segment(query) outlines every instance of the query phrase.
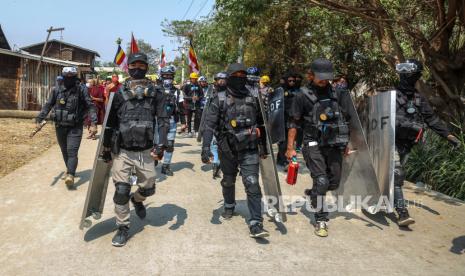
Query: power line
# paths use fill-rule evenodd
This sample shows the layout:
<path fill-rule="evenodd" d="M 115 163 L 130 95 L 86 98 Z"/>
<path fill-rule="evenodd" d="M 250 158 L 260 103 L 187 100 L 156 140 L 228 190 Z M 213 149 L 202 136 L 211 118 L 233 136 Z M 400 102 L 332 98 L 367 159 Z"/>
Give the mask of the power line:
<path fill-rule="evenodd" d="M 191 2 L 187 10 L 181 20 L 184 20 L 191 8 L 193 4 L 194 0 L 191 0 Z"/>
<path fill-rule="evenodd" d="M 202 5 L 198 12 L 195 14 L 194 19 L 194 21 L 203 9 L 208 1 L 209 0 L 205 0 Z"/>

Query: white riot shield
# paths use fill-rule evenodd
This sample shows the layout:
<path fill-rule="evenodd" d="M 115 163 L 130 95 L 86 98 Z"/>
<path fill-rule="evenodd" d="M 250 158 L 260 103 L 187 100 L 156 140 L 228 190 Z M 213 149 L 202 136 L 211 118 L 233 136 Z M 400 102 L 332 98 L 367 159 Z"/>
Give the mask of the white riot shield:
<path fill-rule="evenodd" d="M 367 129 L 367 143 L 372 159 L 378 182 L 379 190 L 382 196 L 388 201 L 390 205 L 380 206 L 379 210 L 383 210 L 388 212 L 392 212 L 393 203 L 395 155 L 395 130 L 396 108 L 396 90 L 390 90 L 388 91 L 379 91 L 375 95 L 368 98 L 368 117 L 366 129 Z"/>
<path fill-rule="evenodd" d="M 374 214 L 380 211 L 392 212 L 393 198 L 394 164 L 395 142 L 395 119 L 396 97 L 395 91 L 389 91 L 378 93 L 365 99 L 361 106 L 364 108 L 357 113 L 354 103 L 349 104 L 350 126 L 350 142 L 348 146 L 348 155 L 344 157 L 342 168 L 342 174 L 340 186 L 335 192 L 340 201 L 342 195 L 343 204 L 346 210 L 351 211 L 364 208 L 369 212 Z M 357 95 L 357 91 L 353 91 L 352 95 Z"/>

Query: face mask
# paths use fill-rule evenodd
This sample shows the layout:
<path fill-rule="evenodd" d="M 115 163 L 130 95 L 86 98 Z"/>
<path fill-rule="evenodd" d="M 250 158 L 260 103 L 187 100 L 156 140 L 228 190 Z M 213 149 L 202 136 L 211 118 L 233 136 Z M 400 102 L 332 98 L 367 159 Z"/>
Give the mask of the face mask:
<path fill-rule="evenodd" d="M 245 77 L 240 77 L 230 76 L 228 80 L 228 86 L 232 89 L 237 91 L 244 90 L 247 82 L 247 78 Z"/>
<path fill-rule="evenodd" d="M 143 79 L 145 77 L 147 70 L 143 70 L 139 68 L 133 68 L 128 70 L 130 76 L 134 79 Z"/>
<path fill-rule="evenodd" d="M 66 89 L 69 89 L 75 86 L 77 81 L 77 77 L 73 76 L 74 77 L 64 77 L 63 79 L 63 83 Z"/>
<path fill-rule="evenodd" d="M 416 73 L 412 74 L 400 74 L 400 77 L 399 90 L 404 93 L 408 95 L 413 93 L 416 91 L 415 86 L 416 82 L 421 78 L 421 73 Z"/>
<path fill-rule="evenodd" d="M 163 82 L 163 87 L 167 88 L 171 88 L 173 81 L 172 79 L 164 79 Z"/>

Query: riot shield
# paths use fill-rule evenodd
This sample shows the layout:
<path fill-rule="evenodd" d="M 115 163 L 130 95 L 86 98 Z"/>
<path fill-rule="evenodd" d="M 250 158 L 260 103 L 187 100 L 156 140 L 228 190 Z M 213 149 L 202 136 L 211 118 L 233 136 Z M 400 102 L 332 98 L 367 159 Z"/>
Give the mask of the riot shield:
<path fill-rule="evenodd" d="M 393 212 L 394 175 L 395 159 L 395 131 L 396 109 L 396 90 L 389 90 L 387 91 L 377 91 L 376 95 L 372 96 L 368 98 L 368 117 L 366 129 L 367 129 L 367 144 L 372 157 L 373 165 L 378 181 L 379 188 L 381 196 L 388 200 L 390 205 L 380 206 L 379 210 L 383 210 L 387 212 Z"/>
<path fill-rule="evenodd" d="M 269 124 L 269 129 L 273 130 L 270 134 L 270 140 L 272 144 L 278 143 L 285 140 L 286 133 L 285 132 L 286 128 L 285 123 L 284 108 L 285 110 L 284 103 L 284 91 L 282 88 L 278 88 L 272 93 L 268 94 L 268 102 L 267 111 L 268 117 L 267 117 Z"/>
<path fill-rule="evenodd" d="M 334 193 L 338 198 L 338 200 L 343 200 L 343 206 L 348 211 L 352 211 L 365 207 L 368 212 L 375 213 L 380 195 L 376 173 L 372 165 L 372 161 L 362 125 L 354 104 L 352 97 L 349 95 L 344 95 L 347 101 L 347 111 L 350 118 L 349 122 L 350 130 L 350 141 L 348 145 L 348 149 L 342 163 L 341 181 L 339 187 Z M 361 202 L 366 202 L 365 206 L 359 206 Z M 341 91 L 341 93 L 349 93 L 349 91 Z"/>
<path fill-rule="evenodd" d="M 114 93 L 110 93 L 110 97 L 106 107 L 106 111 L 102 128 L 101 134 L 99 138 L 96 155 L 94 161 L 93 168 L 89 184 L 86 198 L 80 223 L 80 229 L 86 228 L 92 226 L 92 221 L 88 218 L 91 216 L 97 220 L 101 218 L 108 186 L 109 178 L 110 178 L 111 162 L 106 162 L 102 159 L 101 155 L 103 148 L 103 144 L 105 131 L 114 96 Z"/>
<path fill-rule="evenodd" d="M 379 92 L 378 94 L 365 98 L 361 105 L 363 108 L 360 113 L 363 118 L 358 117 L 353 101 L 349 107 L 349 112 L 351 117 L 350 124 L 350 139 L 348 155 L 343 160 L 341 184 L 338 190 L 335 191 L 336 195 L 342 196 L 345 208 L 350 211 L 356 209 L 364 208 L 369 212 L 374 214 L 380 211 L 392 212 L 393 200 L 394 164 L 395 140 L 395 112 L 396 98 L 395 91 Z"/>
<path fill-rule="evenodd" d="M 259 102 L 261 113 L 264 121 L 265 129 L 265 133 L 261 135 L 266 135 L 267 145 L 267 150 L 268 154 L 266 159 L 260 159 L 260 173 L 266 202 L 267 214 L 277 222 L 284 222 L 287 220 L 286 216 L 286 212 L 282 198 L 279 176 L 276 167 L 275 155 L 273 152 L 270 133 L 271 128 L 266 115 L 264 102 L 261 93 L 257 93 L 257 97 Z"/>
<path fill-rule="evenodd" d="M 197 142 L 201 142 L 202 140 L 203 133 L 205 128 L 205 119 L 209 105 L 210 105 L 212 97 L 213 97 L 213 89 L 212 85 L 209 85 L 206 95 L 206 100 L 204 108 L 202 114 L 197 137 Z"/>

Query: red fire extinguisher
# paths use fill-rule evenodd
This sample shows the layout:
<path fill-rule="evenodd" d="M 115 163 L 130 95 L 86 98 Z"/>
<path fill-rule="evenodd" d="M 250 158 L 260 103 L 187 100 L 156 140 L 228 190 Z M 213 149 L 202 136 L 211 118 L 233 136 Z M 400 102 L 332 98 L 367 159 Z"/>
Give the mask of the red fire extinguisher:
<path fill-rule="evenodd" d="M 286 179 L 288 184 L 291 185 L 295 185 L 296 183 L 297 178 L 298 174 L 299 164 L 297 161 L 297 158 L 294 156 L 291 160 L 291 161 L 288 167 L 287 179 Z"/>

